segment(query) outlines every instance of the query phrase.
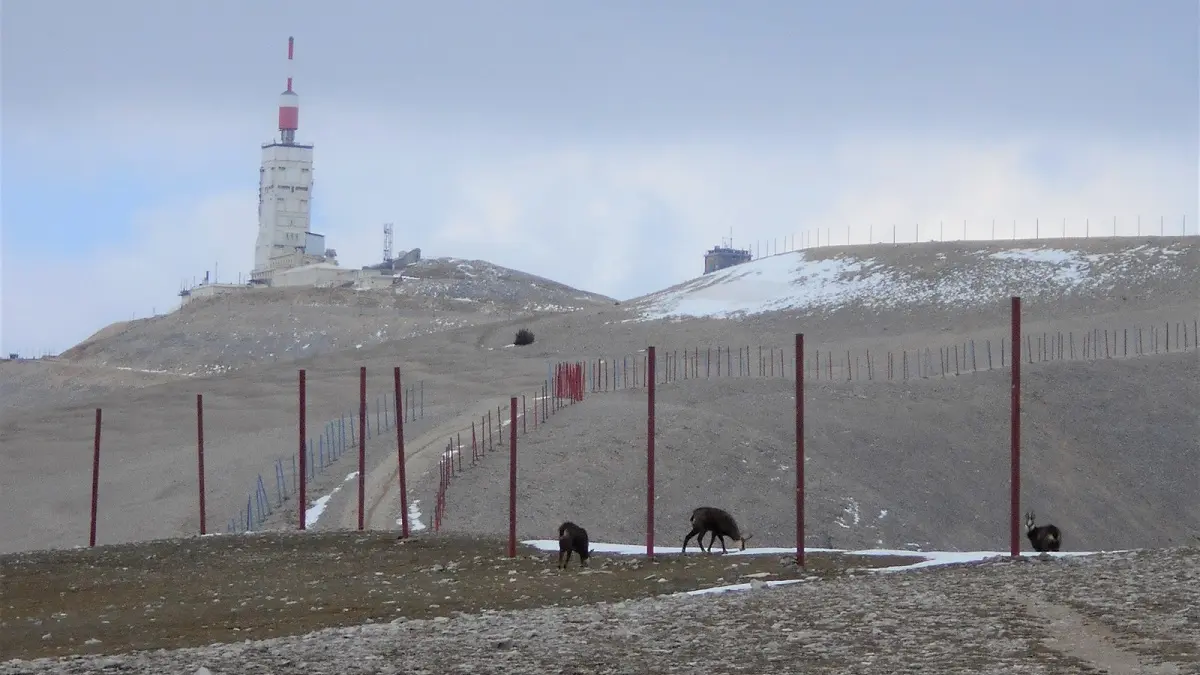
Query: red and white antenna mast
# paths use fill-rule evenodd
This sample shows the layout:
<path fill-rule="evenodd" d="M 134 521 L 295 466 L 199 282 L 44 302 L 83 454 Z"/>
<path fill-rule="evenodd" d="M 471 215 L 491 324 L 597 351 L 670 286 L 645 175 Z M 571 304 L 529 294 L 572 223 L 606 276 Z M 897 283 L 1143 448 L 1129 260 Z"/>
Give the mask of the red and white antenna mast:
<path fill-rule="evenodd" d="M 294 47 L 294 37 L 288 37 L 288 73 L 286 90 L 281 95 L 278 116 L 281 143 L 287 145 L 295 144 L 295 133 L 298 128 L 298 116 L 299 112 L 298 95 L 292 90 L 292 67 Z"/>

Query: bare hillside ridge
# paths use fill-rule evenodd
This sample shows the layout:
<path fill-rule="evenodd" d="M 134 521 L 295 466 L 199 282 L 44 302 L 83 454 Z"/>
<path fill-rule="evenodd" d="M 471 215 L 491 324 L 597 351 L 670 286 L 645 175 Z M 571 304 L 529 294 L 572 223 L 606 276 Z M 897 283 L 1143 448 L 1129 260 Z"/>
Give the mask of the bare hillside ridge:
<path fill-rule="evenodd" d="M 821 316 L 852 308 L 877 312 L 938 307 L 960 313 L 995 304 L 1013 295 L 1027 296 L 1057 316 L 1084 302 L 1093 311 L 1112 311 L 1125 304 L 1160 303 L 1194 299 L 1200 287 L 1200 236 L 1166 237 L 937 242 L 897 245 L 839 246 L 784 253 L 718 271 L 627 302 L 642 320 L 683 317 L 741 317 L 775 311 L 788 311 Z"/>
<path fill-rule="evenodd" d="M 306 356 L 335 352 L 467 326 L 487 324 L 540 313 L 567 312 L 614 303 L 611 298 L 575 289 L 551 280 L 477 260 L 438 258 L 419 261 L 405 268 L 392 290 L 356 290 L 352 288 L 315 288 L 250 289 L 243 293 L 194 300 L 171 314 L 114 325 L 62 354 L 60 358 L 75 363 L 115 365 L 190 375 L 222 373 L 254 363 L 288 361 Z"/>
<path fill-rule="evenodd" d="M 969 377 L 889 383 L 807 383 L 806 396 L 807 542 L 810 546 L 996 550 L 1007 546 L 1009 419 L 1007 370 Z M 1200 508 L 1194 486 L 1200 484 L 1200 359 L 1194 351 L 1124 360 L 1047 363 L 1024 367 L 1022 504 L 1063 528 L 1067 550 L 1088 550 L 1179 545 L 1200 530 Z M 664 547 L 678 546 L 688 529 L 687 516 L 693 507 L 708 503 L 730 509 L 761 546 L 786 546 L 794 541 L 794 381 L 759 378 L 681 381 L 660 385 L 657 401 L 656 536 Z M 527 436 L 520 445 L 518 536 L 542 539 L 562 519 L 585 523 L 598 541 L 640 541 L 645 532 L 645 391 L 631 390 L 595 395 L 552 416 L 551 432 Z M 507 462 L 497 456 L 455 478 L 450 488 L 445 526 L 452 531 L 496 534 L 506 528 Z"/>
<path fill-rule="evenodd" d="M 50 358 L 33 360 L 0 361 L 0 418 L 23 409 L 68 405 L 78 401 L 92 400 L 117 390 L 130 390 L 182 379 L 183 375 L 123 367 L 76 364 Z"/>
<path fill-rule="evenodd" d="M 76 460 L 90 445 L 90 414 L 94 406 L 105 408 L 105 448 L 120 448 L 120 463 L 103 462 L 104 513 L 121 520 L 102 525 L 103 536 L 123 541 L 151 531 L 172 534 L 193 530 L 194 495 L 188 486 L 195 473 L 180 458 L 194 454 L 194 395 L 201 392 L 215 406 L 208 421 L 226 434 L 209 436 L 213 453 L 227 456 L 225 484 L 210 476 L 210 487 L 222 489 L 227 499 L 244 492 L 257 471 L 271 471 L 271 462 L 294 443 L 296 367 L 308 367 L 311 423 L 318 425 L 355 404 L 357 367 L 368 367 L 371 393 L 391 386 L 384 380 L 394 364 L 404 367 L 406 378 L 428 380 L 431 408 L 452 416 L 507 401 L 508 396 L 540 384 L 550 362 L 636 352 L 649 344 L 678 347 L 788 345 L 797 329 L 807 333 L 812 347 L 907 349 L 951 344 L 966 336 L 988 337 L 1007 334 L 1008 305 L 1006 297 L 969 311 L 943 310 L 935 305 L 902 307 L 885 314 L 876 309 L 846 307 L 818 318 L 794 309 L 760 314 L 740 320 L 705 319 L 638 321 L 626 303 L 531 317 L 516 315 L 483 325 L 453 328 L 437 333 L 325 353 L 289 362 L 251 361 L 238 372 L 157 384 L 136 392 L 109 385 L 128 371 L 107 374 L 94 362 L 76 383 L 96 388 L 69 393 L 61 386 L 55 393 L 71 399 L 65 408 L 56 409 L 30 404 L 20 417 L 6 415 L 0 445 L 11 468 L 0 492 L 13 511 L 32 514 L 0 534 L 5 547 L 77 544 L 87 508 L 88 465 Z M 1025 331 L 1132 327 L 1196 314 L 1195 297 L 1174 292 L 1112 302 L 1110 296 L 1076 295 L 1069 303 L 1039 302 L 1037 295 L 1026 295 Z M 512 349 L 513 330 L 524 324 L 536 331 L 536 344 Z M 395 470 L 389 450 L 374 443 L 368 462 Z M 217 336 L 227 328 L 220 315 L 221 300 L 203 316 Z M 933 424 L 943 413 L 931 407 L 907 425 Z M 289 322 L 288 308 L 306 312 L 301 293 L 280 310 Z M 361 323 L 352 304 L 343 318 L 350 327 Z M 330 323 L 320 305 L 309 316 Z M 391 489 L 396 482 L 382 475 L 377 485 Z M 33 387 L 35 378 L 22 378 L 21 392 Z M 355 302 L 370 295 L 340 291 Z M 250 307 L 238 316 L 259 318 Z M 409 476 L 421 476 L 422 467 L 414 465 Z M 151 483 L 154 494 L 141 495 Z M 148 340 L 146 353 L 156 353 Z"/>
<path fill-rule="evenodd" d="M 513 329 L 526 324 L 538 335 L 537 354 L 616 354 L 667 342 L 681 346 L 782 344 L 799 328 L 812 340 L 833 344 L 856 343 L 874 350 L 902 339 L 919 347 L 957 335 L 991 333 L 1008 322 L 1008 296 L 1022 295 L 1026 321 L 1098 318 L 1115 328 L 1187 320 L 1200 313 L 1194 300 L 1200 293 L 1200 237 L 1145 237 L 1001 242 L 961 242 L 821 248 L 788 255 L 804 257 L 803 269 L 813 268 L 800 291 L 789 287 L 794 268 L 782 284 L 754 282 L 781 272 L 757 269 L 791 260 L 785 255 L 744 264 L 621 304 L 547 280 L 482 262 L 443 258 L 423 261 L 404 270 L 398 295 L 385 292 L 283 289 L 238 297 L 199 300 L 166 317 L 114 324 L 63 355 L 69 362 L 186 375 L 220 373 L 255 362 L 282 362 L 463 327 L 480 326 L 478 346 L 495 349 L 511 343 Z M 763 309 L 760 313 L 707 312 L 737 320 L 679 316 L 674 310 L 715 288 L 723 293 L 708 309 L 726 310 L 735 306 Z M 50 390 L 41 401 L 77 399 Z M 97 370 L 94 386 L 102 386 L 103 370 Z M 820 272 L 832 259 L 838 270 Z M 22 403 L 40 402 L 31 392 Z"/>
<path fill-rule="evenodd" d="M 382 393 L 393 391 L 392 368 L 401 367 L 405 385 L 424 381 L 425 418 L 405 428 L 410 441 L 443 423 L 480 407 L 493 409 L 515 391 L 532 391 L 544 379 L 545 360 L 488 355 L 477 348 L 475 330 L 462 329 L 286 363 L 254 365 L 223 375 L 179 379 L 130 390 L 113 390 L 56 408 L 38 407 L 6 412 L 0 425 L 0 512 L 21 515 L 0 521 L 0 551 L 68 547 L 87 540 L 94 408 L 103 409 L 99 536 L 101 542 L 125 542 L 197 531 L 196 478 L 196 394 L 204 394 L 207 504 L 212 528 L 219 529 L 244 506 L 260 472 L 273 497 L 275 460 L 294 454 L 297 440 L 297 368 L 306 369 L 307 390 L 306 411 L 308 438 L 316 440 L 327 423 L 357 406 L 359 366 L 368 368 L 368 406 Z M 384 465 L 395 470 L 395 437 L 386 434 L 367 443 L 367 466 Z M 309 485 L 313 499 L 339 483 L 348 471 L 335 466 Z M 409 465 L 418 476 L 427 461 L 421 447 L 408 446 Z"/>
<path fill-rule="evenodd" d="M 538 318 L 529 325 L 538 336 L 539 349 L 611 356 L 642 349 L 649 345 L 697 348 L 727 346 L 785 345 L 796 332 L 804 332 L 812 344 L 880 350 L 953 344 L 957 338 L 1003 336 L 1009 324 L 1011 295 L 1022 297 L 1022 319 L 1027 328 L 1053 326 L 1053 330 L 1128 329 L 1186 322 L 1190 327 L 1200 314 L 1200 236 L 994 242 L 949 242 L 821 248 L 767 258 L 722 270 L 649 295 L 585 312 Z M 497 349 L 510 336 L 499 334 L 480 343 Z"/>

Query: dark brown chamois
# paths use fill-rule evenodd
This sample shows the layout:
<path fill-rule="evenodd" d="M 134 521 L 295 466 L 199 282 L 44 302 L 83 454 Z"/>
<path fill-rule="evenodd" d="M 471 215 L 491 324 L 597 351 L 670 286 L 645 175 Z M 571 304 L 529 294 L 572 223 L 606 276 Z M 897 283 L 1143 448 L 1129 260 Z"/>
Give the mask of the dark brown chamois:
<path fill-rule="evenodd" d="M 1025 523 L 1027 531 L 1027 536 L 1033 548 L 1038 552 L 1059 551 L 1062 540 L 1061 532 L 1055 525 L 1051 524 L 1035 527 L 1035 513 L 1031 511 L 1025 515 Z"/>
<path fill-rule="evenodd" d="M 742 535 L 735 520 L 729 513 L 721 509 L 713 507 L 699 507 L 693 510 L 690 519 L 692 528 L 685 538 L 681 552 L 686 552 L 687 543 L 693 536 L 697 536 L 697 541 L 703 551 L 705 550 L 703 541 L 703 537 L 706 532 L 712 532 L 707 551 L 711 552 L 712 544 L 720 537 L 723 552 L 727 553 L 725 538 L 740 542 L 740 550 L 745 551 L 745 542 L 753 535 L 749 534 Z"/>
<path fill-rule="evenodd" d="M 582 567 L 587 567 L 587 560 L 593 552 L 589 548 L 588 532 L 583 528 L 570 521 L 566 521 L 559 526 L 559 549 L 558 568 L 567 569 L 572 552 L 577 553 Z M 564 562 L 564 552 L 567 557 Z"/>

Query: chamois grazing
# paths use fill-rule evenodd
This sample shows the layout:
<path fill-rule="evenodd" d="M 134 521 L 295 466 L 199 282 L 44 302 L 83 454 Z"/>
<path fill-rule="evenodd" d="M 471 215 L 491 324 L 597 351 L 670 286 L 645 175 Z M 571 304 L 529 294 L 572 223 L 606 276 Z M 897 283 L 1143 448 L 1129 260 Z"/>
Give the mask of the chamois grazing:
<path fill-rule="evenodd" d="M 704 552 L 703 535 L 708 532 L 712 533 L 706 553 L 711 551 L 712 546 L 719 536 L 722 546 L 723 554 L 728 552 L 725 545 L 725 538 L 740 542 L 740 550 L 745 551 L 745 542 L 753 535 L 749 534 L 742 535 L 736 522 L 729 513 L 721 509 L 713 507 L 699 507 L 693 510 L 690 519 L 692 528 L 685 538 L 681 552 L 686 552 L 687 543 L 693 536 L 697 536 L 697 542 Z"/>
<path fill-rule="evenodd" d="M 577 553 L 582 567 L 587 567 L 587 560 L 593 552 L 589 548 L 588 532 L 583 528 L 570 521 L 564 521 L 559 528 L 559 555 L 557 568 L 566 569 L 570 559 L 572 552 Z M 567 556 L 564 562 L 564 552 Z"/>
<path fill-rule="evenodd" d="M 1060 529 L 1052 524 L 1035 526 L 1035 513 L 1031 511 L 1025 515 L 1025 521 L 1027 532 L 1027 536 L 1033 548 L 1038 552 L 1059 551 L 1062 540 Z"/>

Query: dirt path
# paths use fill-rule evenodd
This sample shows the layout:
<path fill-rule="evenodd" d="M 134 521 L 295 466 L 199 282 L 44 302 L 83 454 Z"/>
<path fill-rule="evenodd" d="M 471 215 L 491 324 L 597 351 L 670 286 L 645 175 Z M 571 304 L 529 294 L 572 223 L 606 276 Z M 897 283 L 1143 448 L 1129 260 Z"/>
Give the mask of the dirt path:
<path fill-rule="evenodd" d="M 415 439 L 405 440 L 405 461 L 408 495 L 411 503 L 418 482 L 425 473 L 436 466 L 447 439 L 463 431 L 467 432 L 468 440 L 464 440 L 464 446 L 468 446 L 471 424 L 501 404 L 499 400 L 488 399 L 477 403 L 468 411 L 430 429 Z M 396 529 L 394 510 L 399 501 L 398 478 L 398 467 L 394 460 L 395 445 L 392 452 L 381 456 L 375 466 L 367 468 L 366 491 L 367 496 L 365 526 L 369 529 Z M 342 527 L 357 527 L 357 504 L 352 500 L 343 507 L 339 521 Z M 508 420 L 502 420 L 502 428 L 507 428 Z"/>
<path fill-rule="evenodd" d="M 1183 672 L 1174 664 L 1147 664 L 1138 655 L 1117 646 L 1115 634 L 1107 626 L 1090 621 L 1071 608 L 1037 598 L 1014 595 L 1012 599 L 1025 607 L 1029 614 L 1047 622 L 1049 636 L 1043 640 L 1046 647 L 1081 660 L 1094 667 L 1112 675 L 1173 675 Z"/>

